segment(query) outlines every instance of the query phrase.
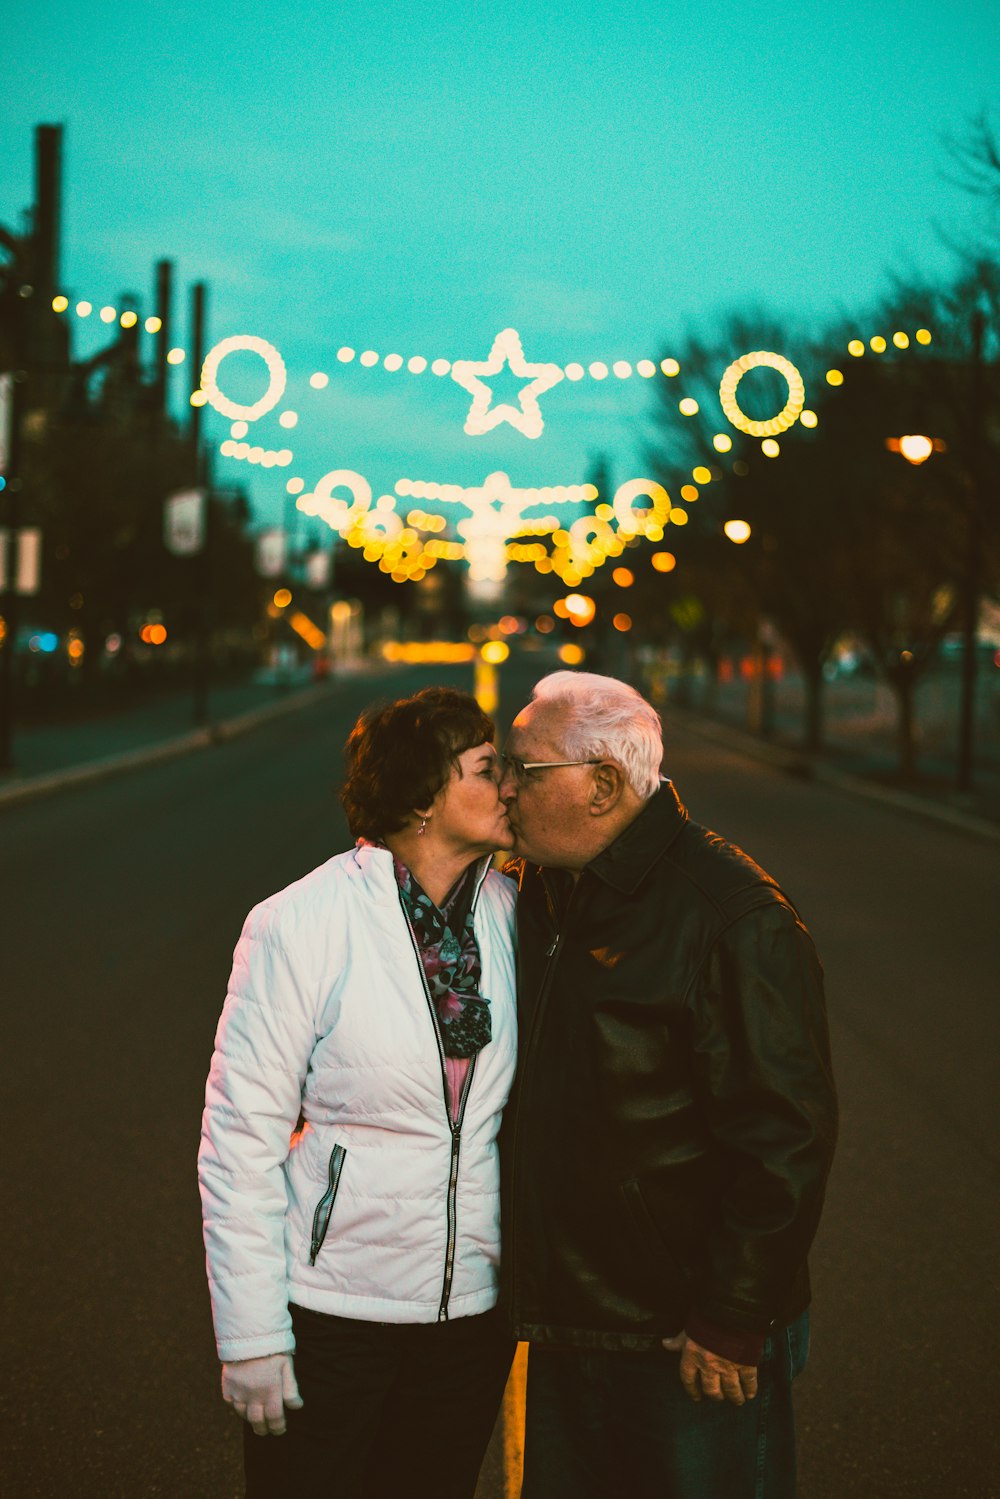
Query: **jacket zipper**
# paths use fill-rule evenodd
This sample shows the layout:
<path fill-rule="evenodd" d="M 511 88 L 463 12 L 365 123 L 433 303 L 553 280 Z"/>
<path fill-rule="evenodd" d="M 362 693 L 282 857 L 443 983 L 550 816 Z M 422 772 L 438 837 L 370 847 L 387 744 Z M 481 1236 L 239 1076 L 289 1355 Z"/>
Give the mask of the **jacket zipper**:
<path fill-rule="evenodd" d="M 542 1016 L 551 986 L 555 969 L 567 930 L 569 916 L 577 893 L 578 879 L 562 912 L 560 924 L 545 952 L 546 964 L 533 1013 L 530 1029 L 523 1049 L 519 1046 L 520 1057 L 519 1068 L 520 1076 L 511 1135 L 512 1143 L 512 1157 L 509 1200 L 509 1223 L 504 1230 L 511 1246 L 511 1260 L 513 1268 L 511 1279 L 511 1311 L 516 1333 L 518 1321 L 518 1258 L 513 1247 L 516 1243 L 517 1192 L 516 1188 L 519 1136 L 519 1118 L 526 1087 L 529 1058 L 532 1054 L 532 1044 Z"/>
<path fill-rule="evenodd" d="M 343 1146 L 335 1144 L 331 1152 L 328 1167 L 328 1185 L 315 1210 L 312 1225 L 309 1264 L 314 1265 L 327 1233 L 338 1188 L 346 1152 Z"/>
<path fill-rule="evenodd" d="M 454 1263 L 457 1240 L 457 1187 L 461 1141 L 461 1131 L 468 1097 L 479 1054 L 472 1058 L 463 1087 L 457 1118 L 452 1120 L 444 1049 L 432 997 L 423 969 L 416 937 L 400 895 L 400 905 L 413 950 L 437 1045 L 441 1070 L 443 1098 L 446 1118 L 452 1138 L 446 1207 L 447 1217 L 446 1249 L 441 1298 L 439 1304 L 437 1322 L 448 1321 L 448 1306 L 454 1272 Z M 488 863 L 479 880 L 470 909 L 475 912 L 481 888 L 489 868 Z"/>

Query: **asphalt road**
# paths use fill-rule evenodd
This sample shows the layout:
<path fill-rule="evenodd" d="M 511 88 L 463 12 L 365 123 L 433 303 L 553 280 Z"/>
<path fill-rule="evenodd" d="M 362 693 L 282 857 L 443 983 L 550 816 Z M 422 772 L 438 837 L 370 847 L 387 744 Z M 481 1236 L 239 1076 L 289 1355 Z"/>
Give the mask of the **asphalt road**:
<path fill-rule="evenodd" d="M 368 696 L 406 690 L 431 677 L 409 668 L 372 685 L 355 679 L 324 702 L 215 749 L 0 813 L 0 974 L 6 1058 L 1 1102 L 5 1353 L 0 1410 L 0 1494 L 5 1499 L 233 1499 L 241 1492 L 237 1425 L 219 1402 L 193 1172 L 205 1075 L 234 943 L 247 908 L 347 843 L 334 791 L 346 729 Z M 783 776 L 669 727 L 667 767 L 696 817 L 741 842 L 786 885 L 812 928 L 826 964 L 843 1118 L 842 1142 L 814 1260 L 814 1352 L 799 1392 L 802 1499 L 987 1499 L 1000 1494 L 993 1360 L 1000 1312 L 997 1272 L 998 922 L 1000 848 Z M 523 695 L 536 661 L 508 666 L 501 720 Z M 498 1443 L 480 1499 L 502 1499 Z M 464 668 L 433 671 L 433 679 L 470 685 Z"/>

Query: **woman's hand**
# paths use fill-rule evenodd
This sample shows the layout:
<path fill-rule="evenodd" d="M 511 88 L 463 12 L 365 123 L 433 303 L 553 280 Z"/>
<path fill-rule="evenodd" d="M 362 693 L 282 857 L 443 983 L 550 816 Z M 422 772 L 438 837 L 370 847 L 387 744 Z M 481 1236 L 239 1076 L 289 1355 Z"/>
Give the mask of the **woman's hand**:
<path fill-rule="evenodd" d="M 285 1434 L 285 1408 L 300 1409 L 303 1404 L 295 1378 L 292 1355 L 285 1352 L 261 1357 L 222 1363 L 222 1393 L 224 1399 L 241 1418 L 249 1422 L 257 1436 Z"/>

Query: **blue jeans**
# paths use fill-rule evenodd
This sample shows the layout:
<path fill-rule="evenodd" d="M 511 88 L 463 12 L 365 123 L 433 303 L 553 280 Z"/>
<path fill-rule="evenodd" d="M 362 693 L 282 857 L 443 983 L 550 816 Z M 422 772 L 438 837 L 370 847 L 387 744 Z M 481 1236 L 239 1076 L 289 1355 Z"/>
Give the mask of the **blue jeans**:
<path fill-rule="evenodd" d="M 533 1346 L 529 1352 L 523 1499 L 606 1499 L 610 1495 L 627 1495 L 629 1499 L 794 1499 L 796 1487 L 791 1381 L 805 1366 L 809 1342 L 809 1311 L 767 1340 L 760 1367 L 758 1396 L 741 1407 L 728 1402 L 692 1401 L 679 1381 L 679 1354 L 661 1350 L 637 1353 Z"/>

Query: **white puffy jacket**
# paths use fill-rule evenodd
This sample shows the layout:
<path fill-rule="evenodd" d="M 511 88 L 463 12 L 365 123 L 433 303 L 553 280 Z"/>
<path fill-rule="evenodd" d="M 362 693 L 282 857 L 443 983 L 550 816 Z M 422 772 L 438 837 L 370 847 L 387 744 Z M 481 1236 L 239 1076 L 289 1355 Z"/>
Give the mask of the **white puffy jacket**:
<path fill-rule="evenodd" d="M 219 1357 L 229 1361 L 294 1348 L 287 1302 L 348 1317 L 386 1322 L 427 1322 L 488 1311 L 496 1302 L 499 1237 L 498 1128 L 514 1072 L 516 1049 L 513 934 L 514 887 L 482 861 L 473 922 L 482 959 L 482 992 L 491 1002 L 492 1038 L 470 1067 L 462 1114 L 453 1128 L 449 1115 L 441 1047 L 426 985 L 387 849 L 361 845 L 334 858 L 250 911 L 239 940 L 207 1086 L 199 1165 L 208 1271 Z"/>

